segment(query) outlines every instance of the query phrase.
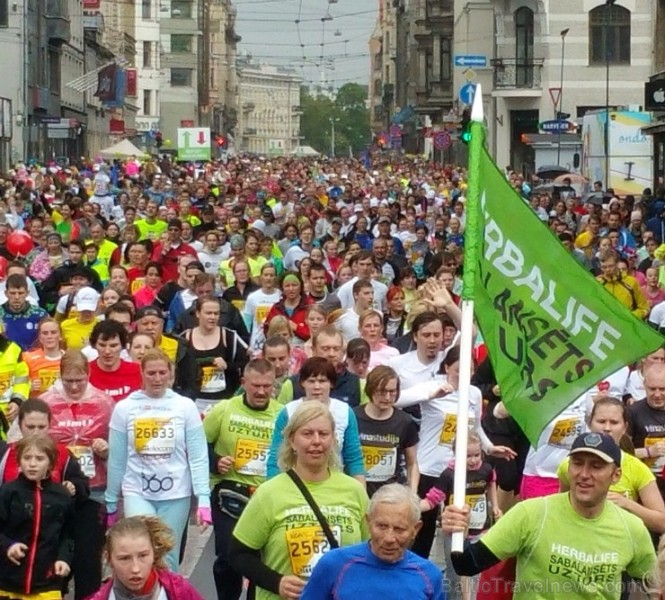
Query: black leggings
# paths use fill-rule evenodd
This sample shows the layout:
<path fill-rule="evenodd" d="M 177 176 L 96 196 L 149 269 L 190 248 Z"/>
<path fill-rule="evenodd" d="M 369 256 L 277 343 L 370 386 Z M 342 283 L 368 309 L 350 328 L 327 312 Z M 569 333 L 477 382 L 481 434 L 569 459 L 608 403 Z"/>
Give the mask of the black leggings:
<path fill-rule="evenodd" d="M 438 508 L 429 511 L 423 512 L 421 518 L 422 522 L 422 526 L 415 538 L 413 545 L 411 549 L 415 554 L 427 559 L 430 553 L 434 539 L 439 512 Z M 434 485 L 439 478 L 425 475 L 421 475 L 419 480 L 418 493 L 419 497 L 424 498 L 427 493 Z"/>
<path fill-rule="evenodd" d="M 243 577 L 231 568 L 229 561 L 229 548 L 233 530 L 238 521 L 220 510 L 219 504 L 218 487 L 215 487 L 211 496 L 211 512 L 214 530 L 216 559 L 213 565 L 213 573 L 218 600 L 239 600 L 242 592 Z"/>
<path fill-rule="evenodd" d="M 94 594 L 101 587 L 102 573 L 102 553 L 105 542 L 106 524 L 107 511 L 104 505 L 93 500 L 89 499 L 76 506 L 76 518 L 74 528 L 74 552 L 72 570 L 75 582 L 75 600 L 82 600 Z"/>

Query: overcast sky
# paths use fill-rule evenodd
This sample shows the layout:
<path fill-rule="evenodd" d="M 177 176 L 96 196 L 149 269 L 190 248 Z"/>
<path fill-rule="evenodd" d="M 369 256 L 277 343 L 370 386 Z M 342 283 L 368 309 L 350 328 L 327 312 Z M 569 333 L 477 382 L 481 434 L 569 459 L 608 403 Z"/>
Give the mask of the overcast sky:
<path fill-rule="evenodd" d="M 331 3 L 327 0 L 232 0 L 238 11 L 236 26 L 237 33 L 243 38 L 238 47 L 238 54 L 250 53 L 258 62 L 292 66 L 310 84 L 319 85 L 325 80 L 325 86 L 338 88 L 349 81 L 368 84 L 369 74 L 368 40 L 376 24 L 378 0 L 335 0 Z M 328 15 L 333 18 L 322 21 Z"/>

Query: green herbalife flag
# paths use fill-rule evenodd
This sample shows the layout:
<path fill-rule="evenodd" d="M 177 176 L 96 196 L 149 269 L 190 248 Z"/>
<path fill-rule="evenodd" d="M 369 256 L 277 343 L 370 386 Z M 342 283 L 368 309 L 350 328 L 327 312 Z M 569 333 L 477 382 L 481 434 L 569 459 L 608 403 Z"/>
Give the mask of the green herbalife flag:
<path fill-rule="evenodd" d="M 612 296 L 577 262 L 511 187 L 485 150 L 481 149 L 478 173 L 469 173 L 479 177 L 479 218 L 476 272 L 474 289 L 476 318 L 487 346 L 504 402 L 531 442 L 535 444 L 546 425 L 567 406 L 610 374 L 663 345 L 663 337 L 638 319 Z"/>

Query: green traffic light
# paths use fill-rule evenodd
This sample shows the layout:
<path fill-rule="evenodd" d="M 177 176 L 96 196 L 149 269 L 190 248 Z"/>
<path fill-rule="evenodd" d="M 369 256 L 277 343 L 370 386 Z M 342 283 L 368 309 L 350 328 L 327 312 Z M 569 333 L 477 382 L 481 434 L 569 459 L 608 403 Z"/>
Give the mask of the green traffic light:
<path fill-rule="evenodd" d="M 471 141 L 472 135 L 471 136 L 471 131 L 467 130 L 466 130 L 462 132 L 461 136 L 461 140 L 466 144 L 467 144 Z"/>

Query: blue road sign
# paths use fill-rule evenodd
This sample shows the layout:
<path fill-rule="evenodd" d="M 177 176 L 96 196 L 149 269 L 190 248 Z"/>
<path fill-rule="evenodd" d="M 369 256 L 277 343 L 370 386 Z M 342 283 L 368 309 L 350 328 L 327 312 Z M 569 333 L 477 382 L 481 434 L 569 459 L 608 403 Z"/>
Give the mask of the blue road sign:
<path fill-rule="evenodd" d="M 487 57 L 484 55 L 455 55 L 454 59 L 454 63 L 456 67 L 487 67 Z"/>
<path fill-rule="evenodd" d="M 540 123 L 539 127 L 542 131 L 547 132 L 553 133 L 566 132 L 573 128 L 573 124 L 569 121 L 565 120 L 551 120 Z"/>
<path fill-rule="evenodd" d="M 466 105 L 472 105 L 474 99 L 476 88 L 476 84 L 472 83 L 467 83 L 460 87 L 459 94 L 459 98 L 462 103 Z"/>

